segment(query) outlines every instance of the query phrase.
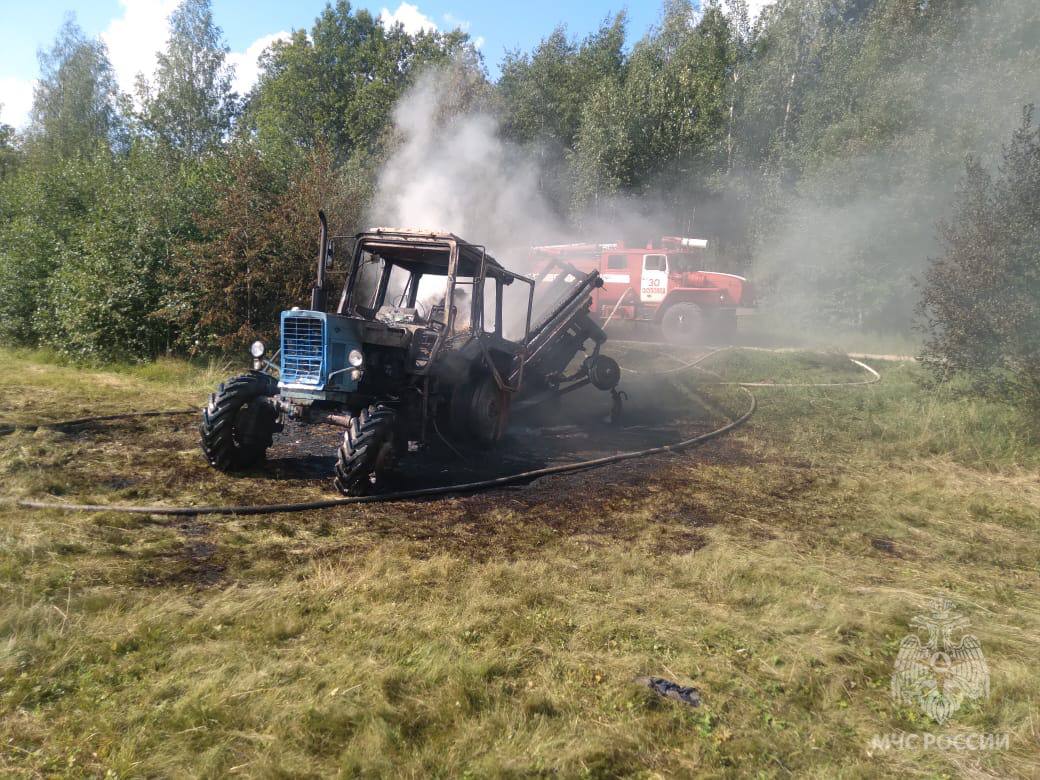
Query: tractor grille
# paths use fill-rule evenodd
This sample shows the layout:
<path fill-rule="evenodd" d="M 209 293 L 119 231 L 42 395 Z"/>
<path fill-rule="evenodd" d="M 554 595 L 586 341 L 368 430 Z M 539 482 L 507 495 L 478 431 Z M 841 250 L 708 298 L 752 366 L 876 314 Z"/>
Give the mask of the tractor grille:
<path fill-rule="evenodd" d="M 324 352 L 323 320 L 313 317 L 288 317 L 283 320 L 282 344 L 283 356 L 281 381 L 287 384 L 303 383 L 316 385 L 321 384 Z"/>

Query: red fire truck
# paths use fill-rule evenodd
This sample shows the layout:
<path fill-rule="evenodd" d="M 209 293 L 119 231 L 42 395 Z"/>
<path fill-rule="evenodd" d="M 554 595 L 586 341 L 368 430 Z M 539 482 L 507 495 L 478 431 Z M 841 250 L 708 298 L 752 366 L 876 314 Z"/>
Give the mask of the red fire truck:
<path fill-rule="evenodd" d="M 604 284 L 594 295 L 592 313 L 604 325 L 621 320 L 655 323 L 669 342 L 684 344 L 707 343 L 729 343 L 735 334 L 737 308 L 752 306 L 752 289 L 745 277 L 732 274 L 701 270 L 708 242 L 701 238 L 665 237 L 644 247 L 627 247 L 621 242 L 606 244 L 570 244 L 535 247 L 533 253 L 534 260 L 550 261 L 553 267 L 572 266 L 581 271 L 598 270 Z"/>

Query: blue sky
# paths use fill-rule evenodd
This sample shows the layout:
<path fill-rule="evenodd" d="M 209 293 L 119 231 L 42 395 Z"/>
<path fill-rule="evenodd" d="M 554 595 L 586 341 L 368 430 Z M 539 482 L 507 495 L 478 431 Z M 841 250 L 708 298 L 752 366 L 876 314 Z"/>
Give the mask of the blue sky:
<path fill-rule="evenodd" d="M 167 33 L 166 18 L 179 0 L 0 0 L 0 120 L 19 127 L 24 124 L 31 104 L 32 85 L 38 74 L 36 51 L 51 44 L 65 14 L 72 11 L 87 34 L 103 38 L 122 86 L 129 91 L 137 71 L 150 74 L 156 50 L 162 47 Z M 480 0 L 392 0 L 385 2 L 363 0 L 352 4 L 386 18 L 399 20 L 409 29 L 436 27 L 443 30 L 459 26 L 467 30 L 483 51 L 491 75 L 495 77 L 504 52 L 513 48 L 528 50 L 562 22 L 573 36 L 584 37 L 606 17 L 623 9 L 628 11 L 630 41 L 641 36 L 660 19 L 661 0 L 527 0 L 521 3 Z M 238 72 L 240 92 L 250 87 L 256 76 L 256 58 L 276 37 L 293 29 L 308 28 L 324 6 L 326 0 L 213 0 L 214 20 L 222 27 Z M 752 0 L 752 6 L 761 6 L 771 0 Z"/>

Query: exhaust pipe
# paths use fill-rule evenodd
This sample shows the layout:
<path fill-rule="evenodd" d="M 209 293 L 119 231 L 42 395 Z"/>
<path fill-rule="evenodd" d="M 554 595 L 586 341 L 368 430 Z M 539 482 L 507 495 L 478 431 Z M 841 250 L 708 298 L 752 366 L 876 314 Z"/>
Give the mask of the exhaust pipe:
<path fill-rule="evenodd" d="M 325 280 L 326 261 L 328 245 L 327 219 L 323 211 L 319 210 L 318 215 L 320 224 L 319 243 L 319 249 L 315 282 L 312 287 L 311 304 L 311 310 L 324 312 L 326 307 Z"/>

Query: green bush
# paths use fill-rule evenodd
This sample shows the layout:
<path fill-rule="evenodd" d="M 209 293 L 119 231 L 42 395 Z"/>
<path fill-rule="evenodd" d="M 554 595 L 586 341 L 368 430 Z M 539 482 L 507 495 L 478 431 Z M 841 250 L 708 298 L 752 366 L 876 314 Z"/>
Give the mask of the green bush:
<path fill-rule="evenodd" d="M 937 375 L 963 374 L 971 377 L 977 388 L 1040 409 L 1040 129 L 1033 125 L 1033 107 L 1026 108 L 1023 121 L 1004 150 L 1002 162 L 995 178 L 975 161 L 970 161 L 960 189 L 954 219 L 940 227 L 945 251 L 927 272 L 921 306 L 929 335 L 923 357 Z"/>

